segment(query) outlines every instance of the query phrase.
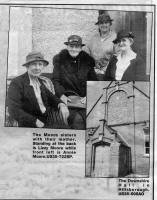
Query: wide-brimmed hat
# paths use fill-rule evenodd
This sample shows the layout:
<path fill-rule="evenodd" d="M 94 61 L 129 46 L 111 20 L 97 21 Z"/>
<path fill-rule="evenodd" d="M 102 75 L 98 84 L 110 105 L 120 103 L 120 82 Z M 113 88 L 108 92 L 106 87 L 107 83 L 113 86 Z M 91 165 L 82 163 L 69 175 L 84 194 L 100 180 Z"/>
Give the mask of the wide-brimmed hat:
<path fill-rule="evenodd" d="M 109 15 L 103 14 L 102 14 L 98 16 L 98 21 L 94 24 L 96 25 L 105 23 L 110 22 L 114 21 L 112 20 L 114 19 L 111 19 Z"/>
<path fill-rule="evenodd" d="M 85 46 L 85 44 L 82 44 L 82 38 L 80 36 L 74 35 L 70 35 L 72 36 L 68 37 L 68 41 L 63 43 L 66 45 L 74 45 L 81 46 Z"/>
<path fill-rule="evenodd" d="M 26 62 L 21 66 L 27 66 L 31 63 L 37 61 L 42 61 L 43 62 L 45 66 L 49 64 L 50 63 L 46 60 L 45 60 L 43 55 L 39 52 L 38 52 L 33 51 L 29 53 L 26 57 Z"/>
<path fill-rule="evenodd" d="M 120 31 L 119 33 L 118 31 L 117 37 L 114 41 L 113 39 L 113 43 L 115 43 L 115 44 L 121 41 L 121 39 L 126 38 L 132 38 L 133 40 L 134 36 L 132 32 Z"/>

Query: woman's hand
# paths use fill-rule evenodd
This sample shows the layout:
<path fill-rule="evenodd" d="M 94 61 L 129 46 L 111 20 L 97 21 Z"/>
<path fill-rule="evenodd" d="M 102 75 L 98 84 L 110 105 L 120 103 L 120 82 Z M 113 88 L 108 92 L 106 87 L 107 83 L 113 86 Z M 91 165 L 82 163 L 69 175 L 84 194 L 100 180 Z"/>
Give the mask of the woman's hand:
<path fill-rule="evenodd" d="M 84 97 L 80 100 L 82 104 L 86 104 L 86 97 Z"/>
<path fill-rule="evenodd" d="M 44 123 L 42 122 L 38 119 L 36 121 L 36 127 L 40 128 L 44 127 Z"/>
<path fill-rule="evenodd" d="M 60 98 L 67 106 L 68 101 L 69 102 L 71 102 L 70 98 L 69 98 L 63 94 Z"/>
<path fill-rule="evenodd" d="M 69 111 L 67 106 L 63 103 L 59 103 L 58 105 L 61 117 L 62 117 L 65 124 L 68 125 L 68 121 L 67 120 L 69 116 Z"/>

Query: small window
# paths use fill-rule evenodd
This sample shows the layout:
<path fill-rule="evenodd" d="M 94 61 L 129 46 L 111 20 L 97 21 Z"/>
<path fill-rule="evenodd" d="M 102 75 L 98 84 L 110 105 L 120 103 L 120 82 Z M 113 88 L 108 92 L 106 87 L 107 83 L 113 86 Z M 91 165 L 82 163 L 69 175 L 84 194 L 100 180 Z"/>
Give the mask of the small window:
<path fill-rule="evenodd" d="M 149 128 L 145 128 L 144 131 L 144 155 L 149 156 L 150 152 L 150 141 Z"/>

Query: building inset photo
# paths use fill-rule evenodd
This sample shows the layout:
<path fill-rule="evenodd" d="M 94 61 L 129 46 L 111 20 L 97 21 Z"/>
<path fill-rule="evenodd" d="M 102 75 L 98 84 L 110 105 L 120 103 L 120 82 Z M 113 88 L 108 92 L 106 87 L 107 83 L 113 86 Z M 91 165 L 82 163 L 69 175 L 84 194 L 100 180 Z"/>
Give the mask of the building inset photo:
<path fill-rule="evenodd" d="M 86 142 L 86 169 L 85 173 L 86 177 L 149 177 L 149 171 L 150 167 L 149 163 L 150 157 L 150 109 L 149 82 L 142 82 L 110 81 L 101 81 L 95 82 L 89 81 L 87 84 L 87 119 Z"/>

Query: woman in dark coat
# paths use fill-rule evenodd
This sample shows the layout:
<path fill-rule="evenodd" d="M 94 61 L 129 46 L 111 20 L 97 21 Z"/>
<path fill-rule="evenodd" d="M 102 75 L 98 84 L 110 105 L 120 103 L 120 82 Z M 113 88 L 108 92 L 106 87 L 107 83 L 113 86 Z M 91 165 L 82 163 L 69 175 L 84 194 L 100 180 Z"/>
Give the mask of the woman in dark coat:
<path fill-rule="evenodd" d="M 117 47 L 118 51 L 117 55 L 113 55 L 108 65 L 105 75 L 105 80 L 113 80 L 132 81 L 147 81 L 148 79 L 145 72 L 146 68 L 146 65 L 142 58 L 132 50 L 131 45 L 132 47 L 134 35 L 132 33 L 128 33 L 124 31 L 122 31 L 118 33 L 117 37 L 113 42 Z"/>
<path fill-rule="evenodd" d="M 81 100 L 82 104 L 86 102 L 86 81 L 89 80 L 97 80 L 96 78 L 96 74 L 94 70 L 95 62 L 93 58 L 88 55 L 85 51 L 82 51 L 82 46 L 83 46 L 81 37 L 80 37 L 76 35 L 73 35 L 68 38 L 68 41 L 63 44 L 67 45 L 67 49 L 62 50 L 62 51 L 53 58 L 53 63 L 54 67 L 53 72 L 53 81 L 56 94 L 63 102 L 67 104 L 70 100 L 71 101 L 68 97 L 70 95 L 77 95 L 81 97 Z M 69 123 L 71 127 L 71 128 L 78 129 L 85 129 L 85 109 L 78 108 L 71 108 L 70 111 Z M 82 123 L 78 122 L 82 119 Z M 77 118 L 81 118 L 78 121 Z"/>
<path fill-rule="evenodd" d="M 23 74 L 17 77 L 12 80 L 8 90 L 7 102 L 8 106 L 8 110 L 11 117 L 18 122 L 19 127 L 34 127 L 43 128 L 41 127 L 48 128 L 56 128 L 57 121 L 54 122 L 50 116 L 55 111 L 59 111 L 62 118 L 57 118 L 60 120 L 64 119 L 64 128 L 67 124 L 67 120 L 69 113 L 67 106 L 53 93 L 53 85 L 50 79 L 42 76 L 41 75 L 46 65 L 47 66 L 49 62 L 45 60 L 43 56 L 40 52 L 30 52 L 26 58 L 26 63 L 22 65 L 25 66 L 27 71 Z M 57 122 L 61 124 L 61 121 Z"/>

